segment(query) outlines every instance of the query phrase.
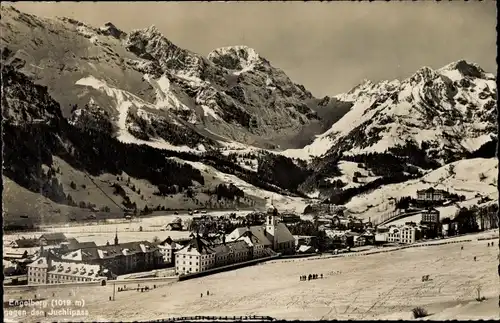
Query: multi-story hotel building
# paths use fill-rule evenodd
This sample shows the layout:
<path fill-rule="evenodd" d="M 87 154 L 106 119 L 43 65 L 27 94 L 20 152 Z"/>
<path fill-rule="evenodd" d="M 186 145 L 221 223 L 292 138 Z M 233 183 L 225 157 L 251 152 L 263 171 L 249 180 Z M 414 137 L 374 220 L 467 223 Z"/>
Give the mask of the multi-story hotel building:
<path fill-rule="evenodd" d="M 50 254 L 45 256 L 41 256 L 32 263 L 28 265 L 28 285 L 52 284 L 74 282 L 86 282 L 107 280 L 107 278 L 101 274 L 100 266 L 94 265 L 71 263 L 63 261 L 56 261 Z"/>

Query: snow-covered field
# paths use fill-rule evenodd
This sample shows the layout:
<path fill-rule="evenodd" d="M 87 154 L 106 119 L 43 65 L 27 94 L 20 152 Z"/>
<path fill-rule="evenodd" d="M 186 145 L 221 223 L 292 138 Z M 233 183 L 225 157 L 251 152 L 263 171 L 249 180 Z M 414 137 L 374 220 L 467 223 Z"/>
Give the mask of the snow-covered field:
<path fill-rule="evenodd" d="M 74 238 L 81 242 L 93 241 L 98 245 L 104 245 L 108 241 L 113 241 L 116 231 L 118 231 L 119 242 L 127 242 L 143 240 L 151 241 L 155 236 L 162 240 L 170 236 L 173 239 L 178 239 L 187 238 L 191 232 L 185 231 L 162 231 L 160 230 L 179 216 L 183 221 L 193 217 L 185 213 L 178 215 L 164 215 L 142 218 L 138 221 L 125 222 L 121 219 L 115 223 L 113 220 L 108 220 L 109 224 L 80 225 L 76 226 L 48 227 L 44 228 L 49 232 L 63 232 L 67 237 Z M 7 234 L 3 235 L 4 251 L 15 252 L 21 249 L 14 249 L 8 247 L 9 242 L 22 237 L 37 237 L 46 232 L 22 232 L 24 233 Z M 246 215 L 250 211 L 217 211 L 208 213 L 213 216 L 219 216 L 230 213 L 235 213 L 239 216 Z M 138 231 L 142 225 L 143 231 Z"/>
<path fill-rule="evenodd" d="M 347 189 L 349 188 L 361 186 L 380 178 L 380 176 L 371 176 L 370 172 L 365 169 L 359 167 L 358 163 L 347 161 L 340 161 L 338 166 L 342 174 L 341 176 L 326 179 L 331 182 L 335 180 L 340 180 L 347 185 L 342 188 Z M 358 177 L 357 182 L 354 182 L 355 173 L 359 173 L 361 176 Z"/>
<path fill-rule="evenodd" d="M 112 294 L 112 286 L 45 289 L 36 291 L 42 297 L 68 298 L 69 292 L 74 292 L 70 298 L 85 301 L 85 308 L 90 316 L 77 318 L 89 321 L 144 320 L 176 316 L 199 315 L 268 315 L 276 318 L 309 320 L 332 319 L 411 319 L 411 310 L 418 305 L 424 308 L 430 313 L 429 319 L 455 319 L 466 318 L 499 319 L 497 304 L 498 287 L 495 267 L 498 249 L 486 246 L 486 242 L 473 241 L 464 244 L 464 250 L 460 250 L 460 244 L 415 248 L 366 256 L 311 260 L 306 259 L 277 261 L 249 267 L 196 279 L 174 283 L 143 293 L 132 291 L 117 293 L 115 302 L 107 300 Z M 25 292 L 7 290 L 3 300 L 24 297 L 32 297 L 35 291 Z M 306 282 L 299 281 L 299 276 L 311 273 L 323 274 L 325 278 Z M 480 303 L 475 301 L 479 285 L 486 302 Z M 51 317 L 50 320 L 69 320 L 71 317 Z M 421 281 L 422 275 L 429 275 L 430 280 L 426 282 Z M 26 317 L 23 321 L 35 321 L 41 318 Z M 208 289 L 210 296 L 205 296 Z"/>
<path fill-rule="evenodd" d="M 478 202 L 479 198 L 474 197 L 478 193 L 482 196 L 488 196 L 494 201 L 498 201 L 498 191 L 496 186 L 498 178 L 498 160 L 495 158 L 488 159 L 480 158 L 463 160 L 452 163 L 454 167 L 453 174 L 450 173 L 450 165 L 444 166 L 427 174 L 420 179 L 407 181 L 403 183 L 386 185 L 367 194 L 359 195 L 346 204 L 346 207 L 358 217 L 366 219 L 370 218 L 375 220 L 395 210 L 395 199 L 407 196 L 416 197 L 417 190 L 425 189 L 430 187 L 447 190 L 451 193 L 455 193 L 466 197 L 466 201 L 458 203 L 461 206 L 469 206 Z M 441 218 L 448 217 L 453 217 L 459 206 L 454 205 L 438 208 L 441 213 Z M 410 221 L 408 217 L 404 221 Z"/>

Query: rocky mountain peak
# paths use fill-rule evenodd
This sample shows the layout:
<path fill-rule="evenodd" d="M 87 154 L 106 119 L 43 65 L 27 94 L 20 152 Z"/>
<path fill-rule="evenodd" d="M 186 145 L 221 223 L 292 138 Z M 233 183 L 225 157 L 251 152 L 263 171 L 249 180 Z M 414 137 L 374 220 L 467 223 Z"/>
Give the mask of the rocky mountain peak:
<path fill-rule="evenodd" d="M 226 69 L 232 70 L 235 72 L 232 74 L 238 74 L 242 72 L 251 70 L 259 64 L 263 63 L 263 60 L 256 50 L 247 46 L 231 46 L 225 47 L 218 48 L 214 50 L 208 54 L 207 58 L 215 64 L 225 68 Z"/>
<path fill-rule="evenodd" d="M 417 70 L 408 80 L 411 83 L 418 83 L 422 81 L 426 81 L 435 78 L 436 74 L 436 73 L 432 68 L 425 66 Z"/>
<path fill-rule="evenodd" d="M 151 59 L 157 58 L 161 56 L 168 56 L 173 51 L 181 50 L 171 42 L 153 25 L 144 29 L 136 29 L 131 32 L 126 39 L 125 45 L 128 50 L 142 58 Z"/>
<path fill-rule="evenodd" d="M 460 60 L 449 64 L 438 70 L 441 72 L 446 71 L 459 71 L 462 76 L 466 76 L 476 78 L 490 78 L 490 75 L 483 70 L 478 64 L 464 60 Z"/>
<path fill-rule="evenodd" d="M 106 22 L 105 25 L 99 28 L 99 32 L 104 35 L 109 36 L 111 36 L 117 39 L 120 39 L 126 36 L 126 33 L 119 29 L 112 23 L 110 22 Z"/>

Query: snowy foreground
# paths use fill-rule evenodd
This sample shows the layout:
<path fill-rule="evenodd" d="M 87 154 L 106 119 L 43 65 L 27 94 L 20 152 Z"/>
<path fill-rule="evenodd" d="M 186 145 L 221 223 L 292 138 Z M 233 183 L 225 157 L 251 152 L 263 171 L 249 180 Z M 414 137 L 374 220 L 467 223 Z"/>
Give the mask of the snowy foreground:
<path fill-rule="evenodd" d="M 148 292 L 129 291 L 117 293 L 115 302 L 108 300 L 112 293 L 112 285 L 89 287 L 57 287 L 36 291 L 42 297 L 68 299 L 69 292 L 73 292 L 71 299 L 85 301 L 84 309 L 88 311 L 88 316 L 72 318 L 73 320 L 100 321 L 147 320 L 177 316 L 204 315 L 268 315 L 276 318 L 309 320 L 330 319 L 412 319 L 411 309 L 419 305 L 429 312 L 428 319 L 498 319 L 498 291 L 496 271 L 498 247 L 486 247 L 488 241 L 477 241 L 480 235 L 463 237 L 473 241 L 464 243 L 464 251 L 460 247 L 462 243 L 422 247 L 364 256 L 308 260 L 310 259 L 281 260 L 182 282 L 164 283 L 159 287 Z M 25 292 L 7 290 L 3 300 L 33 297 L 35 291 Z M 311 281 L 300 281 L 298 276 L 312 273 L 323 274 L 324 278 Z M 478 286 L 486 300 L 480 303 L 475 301 Z M 43 320 L 43 317 L 33 318 L 29 316 L 17 320 L 28 321 Z M 60 321 L 72 319 L 66 316 L 50 317 L 50 319 Z M 422 275 L 429 275 L 430 280 L 426 282 L 421 281 Z M 205 295 L 208 289 L 211 296 Z"/>

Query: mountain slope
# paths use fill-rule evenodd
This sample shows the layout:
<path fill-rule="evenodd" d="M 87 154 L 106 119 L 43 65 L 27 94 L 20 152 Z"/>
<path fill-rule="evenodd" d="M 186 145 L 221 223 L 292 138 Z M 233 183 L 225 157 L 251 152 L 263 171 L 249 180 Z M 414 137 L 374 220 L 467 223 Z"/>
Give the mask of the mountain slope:
<path fill-rule="evenodd" d="M 284 155 L 309 159 L 313 158 L 314 175 L 304 183 L 303 190 L 308 193 L 321 186 L 326 187 L 325 196 L 339 188 L 325 183 L 343 174 L 336 165 L 342 161 L 359 163 L 370 171 L 366 176 L 384 176 L 377 180 L 380 185 L 403 181 L 423 174 L 425 169 L 434 169 L 451 162 L 477 155 L 481 148 L 497 141 L 496 108 L 496 82 L 494 76 L 485 72 L 477 65 L 460 60 L 435 71 L 428 68 L 422 68 L 411 77 L 402 81 L 383 82 L 376 84 L 366 81 L 347 93 L 336 96 L 339 100 L 353 103 L 352 108 L 327 131 L 319 136 L 310 144 L 301 149 L 283 151 Z M 383 164 L 390 167 L 382 168 Z"/>
<path fill-rule="evenodd" d="M 193 151 L 201 151 L 219 146 L 218 141 L 236 141 L 257 146 L 271 148 L 292 142 L 292 138 L 311 125 L 323 124 L 314 109 L 317 101 L 303 86 L 293 83 L 284 72 L 274 67 L 251 48 L 240 46 L 216 49 L 207 58 L 178 47 L 162 35 L 154 26 L 127 34 L 109 23 L 99 29 L 68 18 L 46 19 L 23 13 L 9 7 L 2 7 L 2 46 L 8 54 L 4 59 L 41 84 L 47 86 L 50 94 L 60 104 L 65 118 L 77 111 L 74 123 L 83 114 L 93 115 L 95 111 L 87 112 L 87 106 L 92 105 L 94 109 L 104 110 L 98 115 L 108 118 L 113 127 L 109 131 L 116 132 L 128 143 L 137 139 L 142 143 L 158 147 L 164 144 L 166 149 L 186 146 Z M 188 131 L 184 137 L 179 127 Z M 324 126 L 328 126 L 332 123 L 327 120 Z"/>
<path fill-rule="evenodd" d="M 8 179 L 5 194 L 11 196 L 5 201 L 10 201 L 4 209 L 15 214 L 8 215 L 18 216 L 19 200 L 9 194 L 10 179 L 25 189 L 40 196 L 41 200 L 52 200 L 51 207 L 57 204 L 61 205 L 59 218 L 45 209 L 35 208 L 30 214 L 31 223 L 47 223 L 56 219 L 67 221 L 77 213 L 71 207 L 108 210 L 115 213 L 124 209 L 158 209 L 262 207 L 273 192 L 289 194 L 287 190 L 275 184 L 273 177 L 260 178 L 256 172 L 240 166 L 221 154 L 208 152 L 202 155 L 153 148 L 147 145 L 126 144 L 94 128 L 76 126 L 63 117 L 58 104 L 49 95 L 46 88 L 32 83 L 30 79 L 7 63 L 2 69 L 3 91 L 2 99 L 3 127 L 3 175 Z M 251 191 L 239 189 L 233 182 L 242 187 L 251 187 Z M 204 165 L 209 168 L 192 167 L 192 165 Z M 294 198 L 282 196 L 285 202 Z M 221 185 L 230 188 L 224 190 Z"/>
<path fill-rule="evenodd" d="M 345 94 L 337 95 L 338 100 L 355 103 L 350 111 L 311 144 L 299 150 L 291 150 L 286 153 L 291 156 L 308 157 L 303 154 L 318 156 L 325 154 L 359 154 L 371 152 L 380 153 L 409 143 L 427 151 L 427 155 L 437 160 L 442 164 L 479 148 L 494 137 L 496 133 L 496 83 L 494 75 L 485 72 L 477 65 L 460 60 L 435 71 L 426 67 L 419 70 L 411 77 L 402 81 L 383 82 L 376 84 L 366 81 Z"/>

